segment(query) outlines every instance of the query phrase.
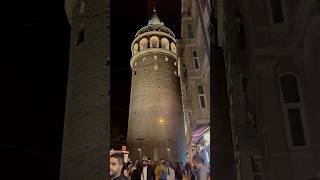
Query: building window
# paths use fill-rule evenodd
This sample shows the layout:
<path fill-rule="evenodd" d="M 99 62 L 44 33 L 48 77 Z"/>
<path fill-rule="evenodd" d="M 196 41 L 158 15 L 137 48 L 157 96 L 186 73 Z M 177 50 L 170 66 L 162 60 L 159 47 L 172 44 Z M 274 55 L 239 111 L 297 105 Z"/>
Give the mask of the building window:
<path fill-rule="evenodd" d="M 235 11 L 235 17 L 234 15 L 236 29 L 237 33 L 237 40 L 238 48 L 241 49 L 245 48 L 246 44 L 245 43 L 245 38 L 244 27 L 242 21 L 241 13 L 239 9 L 238 9 L 236 10 Z"/>
<path fill-rule="evenodd" d="M 188 29 L 188 35 L 189 39 L 193 39 L 194 38 L 193 34 L 192 25 L 190 24 L 187 25 Z"/>
<path fill-rule="evenodd" d="M 270 0 L 272 13 L 273 21 L 275 23 L 280 23 L 284 22 L 284 18 L 283 13 L 282 4 L 281 0 Z"/>
<path fill-rule="evenodd" d="M 77 36 L 76 46 L 79 46 L 83 41 L 84 43 L 85 37 L 85 35 L 84 24 L 81 24 L 79 29 L 78 38 Z"/>
<path fill-rule="evenodd" d="M 195 70 L 199 70 L 199 63 L 197 53 L 196 51 L 193 51 L 192 56 L 194 68 Z"/>
<path fill-rule="evenodd" d="M 302 122 L 301 115 L 301 113 L 300 108 L 289 108 L 287 109 L 288 115 L 288 119 L 289 119 L 291 135 L 293 146 L 305 146 L 306 144 L 305 139 Z"/>
<path fill-rule="evenodd" d="M 289 128 L 288 126 L 288 128 L 291 139 L 291 144 L 293 147 L 306 146 L 306 142 L 304 130 L 303 120 L 302 109 L 303 105 L 301 101 L 301 98 L 299 90 L 298 81 L 296 76 L 291 74 L 287 74 L 280 76 L 280 82 L 282 98 L 282 104 L 283 102 L 285 116 L 288 121 Z"/>
<path fill-rule="evenodd" d="M 254 175 L 254 180 L 261 180 L 262 178 L 262 160 L 261 156 L 257 155 L 256 156 L 252 156 L 251 159 L 252 167 L 253 177 Z"/>
<path fill-rule="evenodd" d="M 198 85 L 198 93 L 199 99 L 200 109 L 205 109 L 206 107 L 205 97 L 204 90 L 202 85 Z"/>

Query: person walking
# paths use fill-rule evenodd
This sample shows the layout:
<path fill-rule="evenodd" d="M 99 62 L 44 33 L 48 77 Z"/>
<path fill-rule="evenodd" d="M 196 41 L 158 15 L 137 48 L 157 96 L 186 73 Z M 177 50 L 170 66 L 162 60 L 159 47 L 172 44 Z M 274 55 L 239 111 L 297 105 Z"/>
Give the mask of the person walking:
<path fill-rule="evenodd" d="M 121 172 L 124 165 L 124 162 L 122 156 L 118 154 L 114 154 L 110 156 L 110 179 L 113 180 L 128 180 L 128 178 L 124 176 Z"/>
<path fill-rule="evenodd" d="M 176 162 L 175 166 L 174 170 L 175 168 L 175 176 L 176 180 L 182 180 L 182 172 L 181 167 L 179 163 L 180 162 Z"/>
<path fill-rule="evenodd" d="M 141 180 L 141 165 L 139 161 L 137 160 L 130 170 L 129 174 L 131 178 L 131 180 Z"/>
<path fill-rule="evenodd" d="M 159 164 L 156 168 L 156 180 L 166 180 L 167 176 L 166 162 L 165 161 L 163 158 L 161 158 Z"/>
<path fill-rule="evenodd" d="M 125 163 L 122 169 L 122 172 L 120 172 L 130 180 L 129 171 L 130 162 L 126 162 L 128 163 Z"/>
<path fill-rule="evenodd" d="M 195 180 L 208 180 L 210 177 L 210 171 L 208 167 L 204 164 L 204 159 L 199 155 L 194 155 L 192 159 L 194 166 L 194 167 L 197 171 L 195 175 Z"/>
<path fill-rule="evenodd" d="M 141 176 L 141 180 L 156 180 L 155 177 L 155 172 L 152 166 L 148 164 L 148 159 L 145 155 L 142 159 L 142 165 Z"/>
<path fill-rule="evenodd" d="M 169 161 L 166 162 L 166 167 L 167 171 L 165 172 L 167 172 L 167 176 L 166 180 L 175 180 L 175 172 L 173 164 Z"/>

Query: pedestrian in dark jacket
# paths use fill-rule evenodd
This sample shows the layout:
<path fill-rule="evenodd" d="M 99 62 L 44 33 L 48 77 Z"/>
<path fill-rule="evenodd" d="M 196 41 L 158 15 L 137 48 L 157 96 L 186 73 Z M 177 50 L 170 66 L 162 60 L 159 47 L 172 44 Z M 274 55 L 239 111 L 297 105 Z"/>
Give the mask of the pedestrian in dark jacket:
<path fill-rule="evenodd" d="M 132 167 L 129 174 L 131 176 L 131 180 L 141 180 L 141 165 L 139 161 L 136 161 L 134 165 L 133 167 L 132 165 Z"/>
<path fill-rule="evenodd" d="M 194 166 L 197 171 L 195 176 L 195 180 L 208 180 L 208 179 L 210 176 L 210 171 L 208 167 L 204 164 L 204 159 L 199 155 L 194 155 L 192 159 Z"/>
<path fill-rule="evenodd" d="M 111 180 L 128 180 L 128 178 L 124 176 L 121 172 L 122 169 L 124 165 L 124 162 L 122 156 L 118 154 L 114 154 L 110 156 L 110 176 Z"/>
<path fill-rule="evenodd" d="M 179 162 L 176 162 L 174 170 L 175 170 L 175 176 L 176 180 L 182 180 L 182 173 L 181 168 Z"/>
<path fill-rule="evenodd" d="M 155 175 L 154 168 L 150 165 L 148 163 L 148 159 L 145 155 L 142 159 L 142 163 L 141 176 L 141 180 L 157 180 L 155 179 Z"/>

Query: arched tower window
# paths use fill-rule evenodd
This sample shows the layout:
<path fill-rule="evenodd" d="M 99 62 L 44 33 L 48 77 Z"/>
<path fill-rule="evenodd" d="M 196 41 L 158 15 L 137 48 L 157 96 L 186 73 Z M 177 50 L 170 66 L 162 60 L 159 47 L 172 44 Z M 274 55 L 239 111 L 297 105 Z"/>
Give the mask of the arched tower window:
<path fill-rule="evenodd" d="M 170 44 L 168 39 L 166 38 L 162 38 L 161 41 L 161 48 L 164 48 L 168 50 L 170 49 Z"/>
<path fill-rule="evenodd" d="M 148 46 L 148 39 L 146 38 L 142 38 L 139 43 L 140 47 L 140 51 L 141 51 L 147 48 Z"/>
<path fill-rule="evenodd" d="M 206 103 L 204 90 L 202 85 L 198 85 L 197 87 L 198 91 L 199 102 L 200 108 L 201 109 L 206 109 Z"/>
<path fill-rule="evenodd" d="M 133 49 L 133 54 L 135 54 L 139 51 L 139 47 L 138 43 L 135 43 Z"/>
<path fill-rule="evenodd" d="M 284 116 L 287 122 L 287 126 L 289 131 L 289 140 L 292 147 L 306 146 L 307 144 L 305 134 L 305 127 L 303 123 L 303 104 L 301 100 L 300 88 L 299 87 L 297 76 L 292 74 L 285 74 L 280 76 L 280 84 L 282 101 L 284 113 Z"/>
<path fill-rule="evenodd" d="M 171 51 L 174 53 L 176 53 L 176 46 L 174 42 L 171 42 Z"/>
<path fill-rule="evenodd" d="M 156 36 L 152 36 L 150 39 L 150 47 L 153 48 L 159 48 L 159 38 Z"/>

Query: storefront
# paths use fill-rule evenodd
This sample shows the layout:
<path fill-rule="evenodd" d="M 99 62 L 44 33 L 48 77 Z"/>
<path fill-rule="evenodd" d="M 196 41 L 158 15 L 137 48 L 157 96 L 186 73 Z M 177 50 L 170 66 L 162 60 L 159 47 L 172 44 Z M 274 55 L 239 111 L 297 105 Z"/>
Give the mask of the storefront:
<path fill-rule="evenodd" d="M 191 163 L 192 157 L 196 154 L 198 154 L 202 156 L 206 165 L 209 166 L 210 162 L 210 128 L 209 124 L 198 124 L 194 131 L 192 131 L 192 138 L 188 146 L 188 158 Z"/>

